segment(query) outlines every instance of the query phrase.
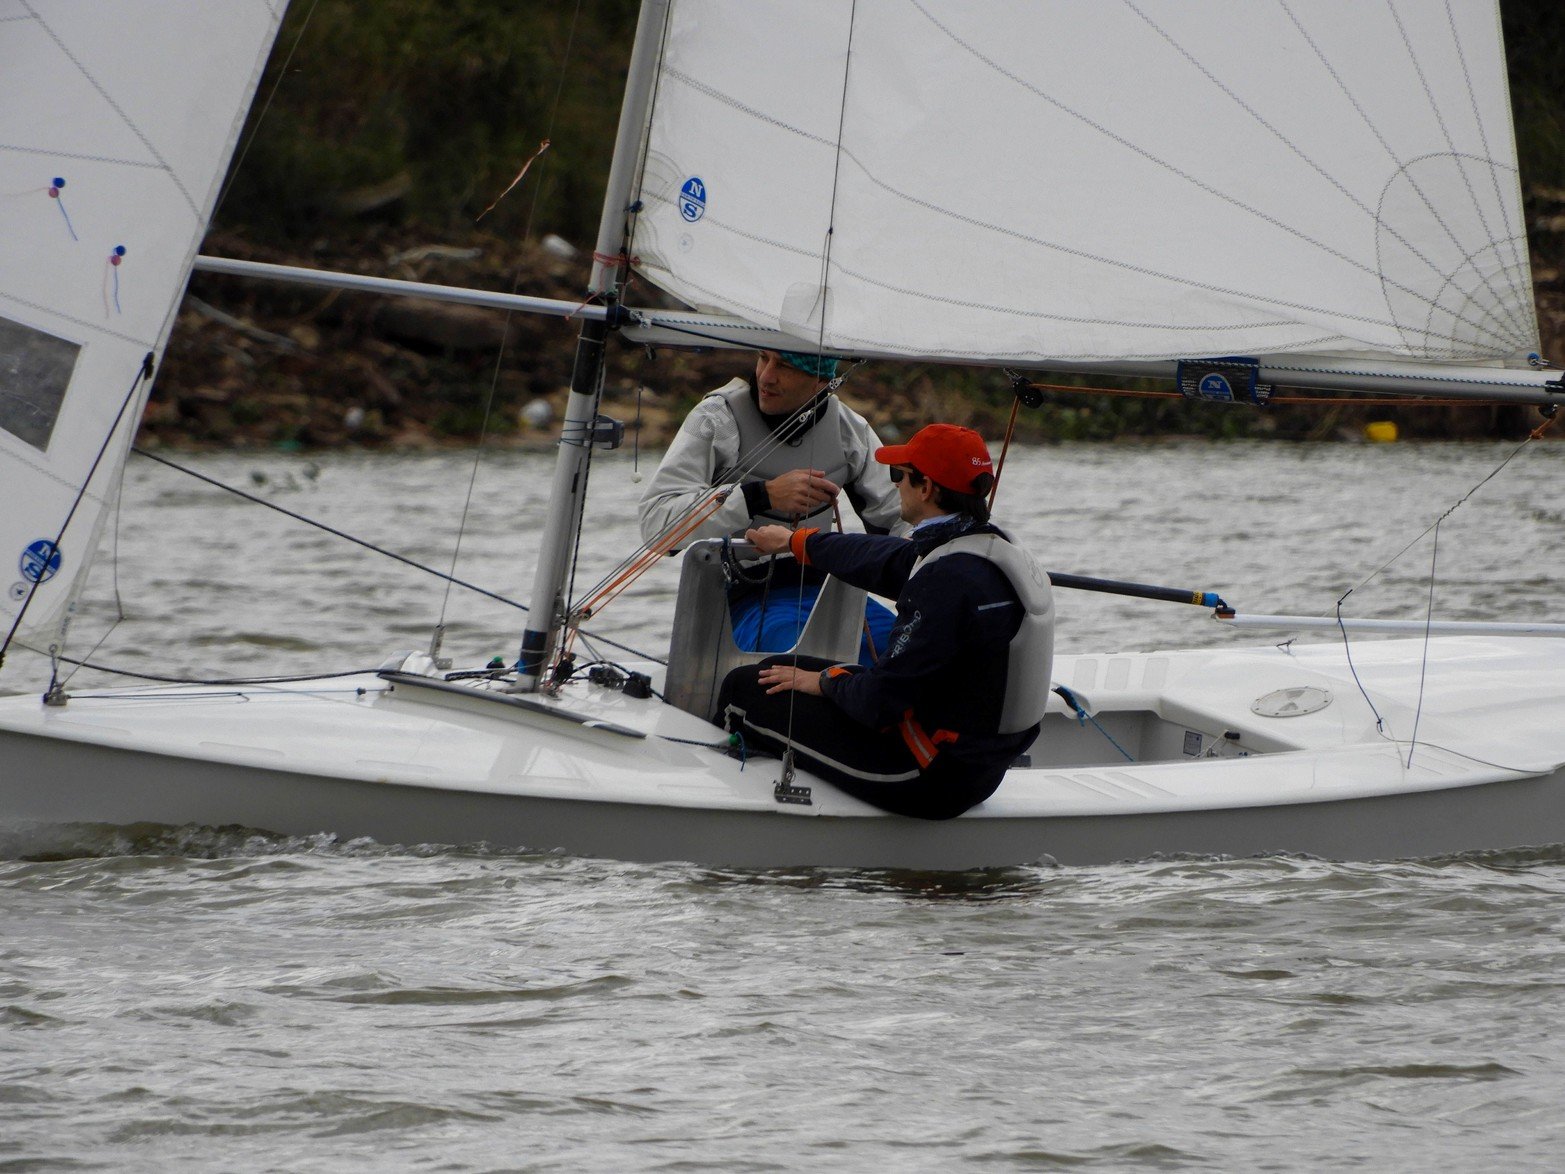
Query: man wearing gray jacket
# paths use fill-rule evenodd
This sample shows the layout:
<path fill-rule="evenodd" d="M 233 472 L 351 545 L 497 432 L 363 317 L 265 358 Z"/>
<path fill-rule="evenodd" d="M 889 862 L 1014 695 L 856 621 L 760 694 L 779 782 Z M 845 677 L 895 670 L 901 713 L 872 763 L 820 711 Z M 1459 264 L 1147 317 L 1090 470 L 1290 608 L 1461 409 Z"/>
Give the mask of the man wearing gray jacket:
<path fill-rule="evenodd" d="M 871 457 L 881 442 L 868 422 L 830 391 L 837 363 L 831 356 L 764 350 L 757 353 L 754 385 L 739 378 L 708 394 L 687 416 L 642 497 L 638 511 L 644 540 L 653 541 L 693 507 L 709 499 L 714 488 L 732 487 L 727 501 L 684 540 L 741 535 L 748 529 L 767 524 L 830 526 L 842 494 L 871 533 L 903 532 L 898 497 L 885 469 Z M 730 601 L 735 637 L 742 649 L 780 652 L 793 646 L 819 590 L 820 578 L 789 565 L 762 588 L 737 590 Z M 867 656 L 889 630 L 891 615 L 885 608 L 871 604 Z"/>

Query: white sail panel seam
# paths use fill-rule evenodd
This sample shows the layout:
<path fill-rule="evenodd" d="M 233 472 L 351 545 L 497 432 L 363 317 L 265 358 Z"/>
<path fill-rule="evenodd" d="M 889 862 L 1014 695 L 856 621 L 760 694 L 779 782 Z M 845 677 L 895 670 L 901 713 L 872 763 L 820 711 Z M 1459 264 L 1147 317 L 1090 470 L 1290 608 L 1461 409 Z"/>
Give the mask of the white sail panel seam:
<path fill-rule="evenodd" d="M 126 126 L 147 149 L 156 161 L 159 169 L 167 173 L 192 212 L 199 218 L 201 214 L 200 208 L 180 178 L 145 134 L 125 112 L 116 100 L 76 56 L 28 1 L 23 0 L 24 5 L 40 27 L 83 77 L 99 94 Z"/>
<path fill-rule="evenodd" d="M 1454 14 L 1451 9 L 1450 0 L 1446 0 L 1447 21 L 1452 33 L 1452 41 L 1460 63 L 1464 82 L 1483 154 L 1486 158 L 1491 156 L 1488 136 L 1481 114 L 1465 52 L 1456 30 Z M 1526 268 L 1530 286 L 1530 263 L 1525 244 L 1526 236 L 1511 219 L 1511 208 L 1509 202 L 1501 191 L 1496 168 L 1490 168 L 1489 173 L 1494 189 L 1495 203 L 1499 210 L 1507 236 L 1503 238 L 1513 244 L 1520 239 L 1524 246 L 1519 252 L 1513 248 L 1512 254 L 1513 267 Z M 1519 326 L 1536 338 L 1538 331 L 1535 306 L 1529 298 L 1522 307 L 1528 320 Z"/>
<path fill-rule="evenodd" d="M 815 260 L 819 258 L 819 252 L 764 236 L 753 232 L 738 228 L 707 213 L 703 218 L 703 224 L 719 228 L 739 238 L 774 248 L 793 255 Z M 654 193 L 644 198 L 676 208 L 679 202 L 661 193 Z"/>
<path fill-rule="evenodd" d="M 1345 313 L 1328 307 L 1306 305 L 1251 292 L 1214 285 L 1079 250 L 979 220 L 904 193 L 870 173 L 850 150 L 843 153 L 856 164 L 867 180 L 888 193 L 927 210 L 1029 244 L 1107 266 L 1115 267 L 1191 288 L 1320 315 L 1345 318 L 1390 331 L 1401 332 L 1404 328 L 1394 320 Z M 834 263 L 837 272 L 883 288 L 932 303 L 998 310 L 1018 316 L 1085 324 L 1155 328 L 1157 324 L 1138 324 L 1119 320 L 1078 318 L 940 297 L 872 279 Z M 703 225 L 791 254 L 814 259 L 817 253 L 734 227 L 707 214 Z M 732 298 L 683 276 L 679 281 L 688 290 L 704 294 L 760 321 L 777 321 L 774 313 Z M 1426 329 L 1423 334 L 1454 344 L 1446 352 L 1425 346 L 1425 356 L 1470 357 L 1476 352 L 1458 337 Z M 949 351 L 953 355 L 991 354 L 997 358 L 1044 357 L 1066 359 L 1102 357 L 1094 355 L 1059 355 L 1038 351 Z M 1347 335 L 1339 333 L 1310 340 L 1306 345 L 1316 347 L 1337 341 L 1362 342 Z M 1165 327 L 1186 330 L 1244 330 L 1245 324 L 1234 325 Z M 1126 352 L 1118 356 L 1129 359 L 1167 357 L 1167 351 L 1138 353 Z M 646 274 L 672 272 L 662 265 L 644 264 L 637 267 Z M 832 337 L 840 341 L 881 342 L 835 332 Z M 1303 324 L 1280 322 L 1252 324 L 1257 329 Z M 675 206 L 666 196 L 654 193 L 644 198 Z M 1498 353 L 1487 348 L 1477 354 L 1492 356 Z"/>
<path fill-rule="evenodd" d="M 100 505 L 106 505 L 109 497 L 103 493 L 95 494 L 89 489 L 84 491 L 81 485 L 61 475 L 46 465 L 40 463 L 23 450 L 6 452 L 7 459 L 13 460 L 28 467 L 34 472 L 52 481 L 63 489 L 73 493 L 82 492 L 85 499 Z"/>
<path fill-rule="evenodd" d="M 1456 279 L 1456 273 L 1448 275 L 1436 293 L 1426 316 L 1424 333 L 1426 337 L 1434 333 L 1430 328 L 1436 311 L 1440 306 L 1440 298 L 1446 289 L 1452 286 Z M 1512 336 L 1522 348 L 1536 347 L 1537 335 L 1535 330 L 1531 336 Z M 1523 265 L 1513 261 L 1500 267 L 1500 272 L 1507 272 L 1520 267 L 1525 267 L 1530 281 L 1530 265 Z M 1463 290 L 1462 305 L 1474 305 L 1474 290 Z M 1478 306 L 1483 312 L 1484 318 L 1493 318 L 1495 309 L 1491 306 Z M 1487 252 L 1498 247 L 1498 242 L 1483 250 Z M 1464 259 L 1470 262 L 1480 254 L 1474 254 Z"/>
<path fill-rule="evenodd" d="M 675 69 L 666 69 L 663 76 L 679 82 L 696 91 L 753 119 L 775 126 L 808 141 L 836 150 L 839 145 L 833 140 L 807 131 L 793 124 L 754 108 L 711 86 L 695 80 Z"/>
<path fill-rule="evenodd" d="M 1391 235 L 1434 274 L 1445 278 L 1442 288 L 1453 280 L 1453 275 L 1445 273 L 1397 228 L 1384 221 L 1377 211 L 1372 211 L 1367 203 L 1307 154 L 1291 139 L 1219 79 L 1166 31 L 1128 0 L 1124 0 L 1126 5 L 1190 64 L 1234 103 L 1374 222 Z M 1431 214 L 1459 252 L 1463 246 L 1442 216 L 1431 207 Z M 1480 271 L 1480 277 L 1498 302 L 1509 311 L 1504 295 Z M 1488 248 L 1497 248 L 1501 242 L 1495 239 L 1480 208 L 1479 216 L 1489 240 Z M 1522 332 L 1523 326 L 1511 314 L 1509 324 L 1512 329 Z M 1470 262 L 1475 253 L 1463 255 L 1464 262 Z M 1384 190 L 1378 207 L 1384 207 Z M 1455 147 L 1446 136 L 1454 153 Z M 1491 169 L 1495 165 L 1486 160 Z"/>
<path fill-rule="evenodd" d="M 1392 0 L 1386 0 L 1386 6 L 1396 24 L 1409 60 L 1417 76 L 1431 111 L 1453 158 L 1458 160 L 1457 170 L 1462 179 L 1484 231 L 1490 237 L 1491 245 L 1498 246 L 1466 169 L 1460 163 L 1463 154 L 1458 150 L 1433 92 L 1430 87 L 1422 65 L 1415 53 L 1404 24 Z M 1436 220 L 1455 243 L 1456 237 L 1443 217 L 1434 211 Z M 1523 329 L 1520 322 L 1514 320 L 1512 324 L 1518 330 Z M 1452 16 L 1447 3 L 1448 22 Z M 1490 286 L 1491 292 L 1500 295 Z"/>
<path fill-rule="evenodd" d="M 1373 135 L 1388 157 L 1399 163 L 1399 168 L 1406 167 L 1360 103 L 1315 40 L 1305 28 L 1284 0 L 1279 5 L 1322 66 L 1360 118 L 1367 130 Z M 1417 180 L 1409 175 L 1408 182 L 1432 217 L 1446 227 L 1436 207 Z M 1492 174 L 1499 169 L 1515 172 L 1515 168 L 1503 161 L 1491 161 Z M 1536 321 L 1529 333 L 1524 325 L 1518 324 L 1516 328 L 1527 334 L 1536 337 Z M 1526 300 L 1530 306 L 1531 296 L 1529 263 L 1529 280 Z M 1382 202 L 1387 189 L 1382 190 Z M 1528 315 L 1533 317 L 1529 308 Z M 1502 199 L 1502 208 L 1506 205 Z M 1514 235 L 1508 239 L 1514 241 Z"/>
<path fill-rule="evenodd" d="M 51 318 L 66 322 L 97 334 L 124 342 L 130 343 L 148 350 L 154 349 L 153 344 L 142 338 L 125 334 L 108 328 L 99 324 L 64 313 L 54 308 L 23 298 L 4 290 L 0 290 L 0 299 L 22 306 Z"/>
<path fill-rule="evenodd" d="M 12 151 L 17 153 L 40 156 L 51 159 L 104 163 L 113 166 L 122 166 L 155 171 L 165 171 L 165 168 L 154 162 L 78 152 L 61 151 L 56 149 L 7 143 L 0 143 L 0 150 Z"/>
<path fill-rule="evenodd" d="M 1202 191 L 1222 202 L 1252 215 L 1282 232 L 1318 249 L 1348 266 L 1394 287 L 1419 302 L 1429 301 L 1426 296 L 1326 243 L 1266 212 L 1225 193 L 1105 127 L 1081 112 L 1075 110 L 1004 67 L 969 44 L 929 13 L 917 0 L 913 0 L 913 6 L 954 43 L 996 73 L 1134 154 L 1182 179 L 1197 190 Z M 1466 322 L 1477 331 L 1478 323 Z"/>
<path fill-rule="evenodd" d="M 1248 291 L 1238 290 L 1165 273 L 1129 262 L 1101 256 L 977 219 L 900 191 L 874 175 L 848 150 L 843 153 L 857 165 L 869 181 L 892 195 L 937 214 L 1023 242 L 1054 250 L 1077 258 L 1164 280 L 1186 287 L 1317 314 L 1321 314 L 1361 322 L 1367 325 L 1399 331 L 1403 328 L 1396 322 L 1325 307 L 1303 304 Z M 1434 335 L 1454 344 L 1461 344 L 1464 340 L 1451 335 Z M 1383 276 L 1366 266 L 1358 265 L 1366 274 L 1384 280 Z M 1468 350 L 1453 352 L 1457 354 L 1473 353 L 1469 343 Z M 1486 348 L 1480 353 L 1494 355 L 1494 350 Z M 1429 300 L 1408 290 L 1419 301 Z"/>
<path fill-rule="evenodd" d="M 1223 331 L 1297 327 L 1301 324 L 1291 318 L 1263 322 L 1226 324 L 1138 322 L 1126 320 L 1095 318 L 1029 310 L 1015 306 L 998 305 L 966 299 L 944 297 L 894 284 L 839 264 L 833 267 L 841 274 L 877 288 L 926 301 L 992 313 L 1077 324 L 1114 326 L 1130 329 L 1158 329 L 1174 331 Z M 1338 334 L 1331 337 L 1352 341 L 1347 336 Z"/>

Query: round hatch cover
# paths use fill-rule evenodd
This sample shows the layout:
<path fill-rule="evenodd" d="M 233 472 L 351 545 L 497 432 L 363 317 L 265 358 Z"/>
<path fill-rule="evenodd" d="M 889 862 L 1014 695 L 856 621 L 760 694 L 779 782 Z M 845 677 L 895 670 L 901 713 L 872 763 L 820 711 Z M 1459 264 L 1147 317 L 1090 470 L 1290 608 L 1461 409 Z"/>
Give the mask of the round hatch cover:
<path fill-rule="evenodd" d="M 1307 715 L 1323 709 L 1331 703 L 1333 697 L 1329 691 L 1315 686 L 1297 686 L 1276 690 L 1257 699 L 1251 706 L 1252 712 L 1265 717 L 1283 718 Z"/>

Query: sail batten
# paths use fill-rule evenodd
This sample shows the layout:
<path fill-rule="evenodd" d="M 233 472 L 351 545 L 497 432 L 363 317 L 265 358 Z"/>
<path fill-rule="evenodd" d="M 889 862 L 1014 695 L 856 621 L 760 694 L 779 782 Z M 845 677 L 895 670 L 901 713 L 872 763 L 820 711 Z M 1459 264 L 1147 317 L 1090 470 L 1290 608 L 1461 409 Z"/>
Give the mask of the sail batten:
<path fill-rule="evenodd" d="M 1176 6 L 1060 0 L 861 0 L 849 7 L 818 0 L 725 5 L 715 0 L 675 0 L 645 153 L 634 249 L 642 273 L 696 309 L 725 312 L 826 348 L 901 355 L 1082 360 L 1329 351 L 1406 361 L 1506 361 L 1536 350 L 1537 333 L 1497 12 L 1493 3 L 1257 5 L 1231 0 Z"/>

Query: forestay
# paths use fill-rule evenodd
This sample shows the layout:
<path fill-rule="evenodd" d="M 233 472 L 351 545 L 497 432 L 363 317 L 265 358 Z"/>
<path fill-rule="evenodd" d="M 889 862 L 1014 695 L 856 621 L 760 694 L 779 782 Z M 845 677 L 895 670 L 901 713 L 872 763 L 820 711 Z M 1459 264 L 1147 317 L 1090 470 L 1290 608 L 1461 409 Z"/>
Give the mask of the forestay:
<path fill-rule="evenodd" d="M 675 0 L 648 132 L 633 250 L 641 272 L 685 301 L 840 350 L 1020 362 L 1300 354 L 1427 360 L 1520 360 L 1536 348 L 1537 333 L 1497 8 L 1491 0 L 1150 3 L 1146 0 L 767 0 Z"/>
<path fill-rule="evenodd" d="M 116 0 L 115 4 L 38 0 L 0 0 L 0 481 L 5 497 L 0 521 L 0 638 L 10 632 L 25 604 L 24 643 L 53 642 L 90 561 L 151 382 L 140 375 L 148 353 L 160 358 L 193 257 L 284 8 L 284 0 Z"/>

